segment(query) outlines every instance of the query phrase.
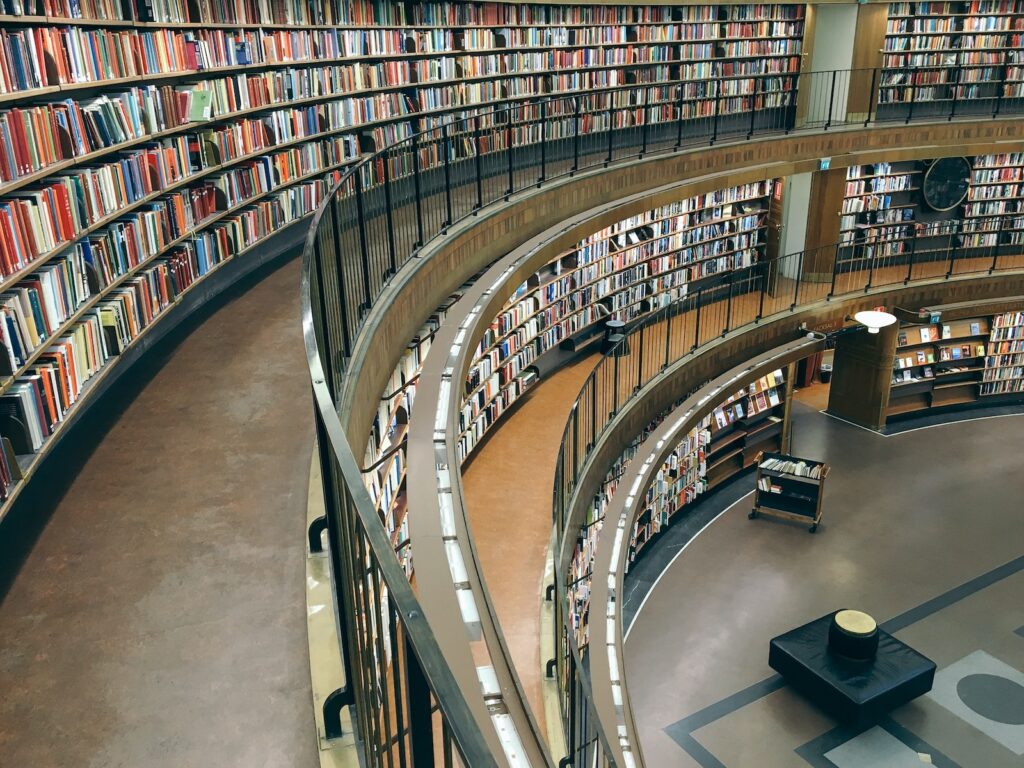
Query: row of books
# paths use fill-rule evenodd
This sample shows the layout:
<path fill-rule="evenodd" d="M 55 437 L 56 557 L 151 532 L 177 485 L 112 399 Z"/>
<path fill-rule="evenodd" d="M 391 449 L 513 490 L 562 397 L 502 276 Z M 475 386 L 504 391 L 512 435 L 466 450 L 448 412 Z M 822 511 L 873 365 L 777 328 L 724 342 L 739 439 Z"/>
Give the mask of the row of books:
<path fill-rule="evenodd" d="M 812 464 L 802 460 L 796 461 L 772 457 L 762 461 L 759 468 L 796 477 L 804 477 L 812 479 L 820 479 L 823 466 L 822 464 Z"/>
<path fill-rule="evenodd" d="M 744 204 L 767 196 L 772 188 L 771 181 L 750 184 L 691 198 L 630 218 L 599 231 L 556 259 L 559 264 L 571 253 L 575 264 L 572 270 L 540 286 L 539 278 L 531 278 L 518 287 L 504 310 L 495 318 L 475 354 L 480 355 L 490 346 L 486 341 L 504 336 L 524 318 L 533 316 L 539 309 L 557 301 L 555 317 L 586 307 L 628 283 L 629 274 L 622 270 L 675 247 L 681 248 L 678 256 L 668 263 L 677 266 L 694 261 L 692 249 L 685 247 L 690 228 L 696 228 L 699 242 L 703 241 L 702 235 L 710 234 L 704 221 L 728 222 L 732 228 L 731 237 L 734 246 L 742 232 L 749 238 L 762 223 L 758 214 L 736 213 L 733 208 L 753 208 Z M 614 271 L 609 274 L 592 270 L 581 279 L 578 273 L 596 265 Z M 612 245 L 623 252 L 609 261 Z M 728 240 L 714 240 L 705 244 L 728 243 Z M 538 301 L 524 304 L 524 299 L 535 297 Z M 753 259 L 755 255 L 748 250 L 746 258 Z M 637 273 L 636 278 L 643 279 L 648 275 Z M 743 244 L 751 245 L 748 238 Z"/>
<path fill-rule="evenodd" d="M 0 333 L 11 370 L 20 373 L 0 398 L 5 413 L 23 428 L 9 435 L 18 454 L 38 452 L 46 438 L 55 431 L 82 394 L 87 382 L 146 329 L 185 289 L 226 259 L 238 254 L 315 207 L 329 188 L 322 181 L 282 191 L 277 198 L 241 212 L 170 251 L 143 271 L 120 284 L 82 314 L 72 326 L 50 326 L 53 311 L 69 311 L 71 307 L 62 305 L 62 291 L 67 291 L 80 306 L 84 301 L 77 280 L 82 280 L 82 272 L 43 273 L 0 297 Z M 34 361 L 25 367 L 30 350 L 20 345 L 34 333 L 46 351 L 34 355 Z M 60 335 L 44 336 L 59 331 Z"/>
<path fill-rule="evenodd" d="M 34 189 L 23 190 L 0 202 L 0 272 L 12 275 L 31 263 L 56 254 L 59 249 L 103 221 L 129 211 L 163 191 L 179 187 L 190 178 L 217 166 L 203 149 L 219 146 L 221 151 L 241 157 L 254 153 L 240 151 L 265 140 L 264 123 L 256 123 L 258 130 L 249 133 L 239 124 L 220 134 L 209 134 L 217 144 L 197 136 L 180 136 L 155 144 L 152 148 L 131 151 L 115 162 L 65 172 Z M 319 142 L 267 155 L 207 179 L 203 184 L 177 196 L 181 206 L 192 211 L 194 218 L 178 220 L 182 231 L 213 212 L 215 191 L 222 192 L 221 207 L 230 207 L 240 200 L 301 175 L 347 160 L 348 144 L 329 138 Z"/>

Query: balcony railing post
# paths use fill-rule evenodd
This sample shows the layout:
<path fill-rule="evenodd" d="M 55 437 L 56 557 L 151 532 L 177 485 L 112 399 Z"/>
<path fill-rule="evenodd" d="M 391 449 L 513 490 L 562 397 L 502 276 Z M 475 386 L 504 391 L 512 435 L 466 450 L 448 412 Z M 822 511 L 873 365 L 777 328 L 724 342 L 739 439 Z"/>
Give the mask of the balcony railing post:
<path fill-rule="evenodd" d="M 385 202 L 385 210 L 389 255 L 389 273 L 394 274 L 397 270 L 397 250 L 393 217 L 393 202 L 391 190 L 390 165 L 390 151 L 385 151 L 383 159 L 383 186 Z"/>
<path fill-rule="evenodd" d="M 669 305 L 666 309 L 665 351 L 664 360 L 661 370 L 665 370 L 668 366 L 670 361 L 670 350 L 672 327 L 672 321 L 674 314 L 671 310 L 673 306 Z"/>
<path fill-rule="evenodd" d="M 872 68 L 871 73 L 871 83 L 867 95 L 868 103 L 867 116 L 864 124 L 866 128 L 871 123 L 871 113 L 872 107 L 875 101 L 875 96 L 876 80 L 878 72 L 877 68 Z"/>
<path fill-rule="evenodd" d="M 574 99 L 574 133 L 573 156 L 573 162 L 572 173 L 579 170 L 580 147 L 581 135 L 581 105 L 582 97 L 578 95 Z"/>
<path fill-rule="evenodd" d="M 718 78 L 716 81 L 715 96 L 715 103 L 713 115 L 713 128 L 710 143 L 714 144 L 718 136 L 718 130 L 721 96 L 722 78 Z"/>
<path fill-rule="evenodd" d="M 419 134 L 415 132 L 412 137 L 413 169 L 415 204 L 417 227 L 417 240 L 414 246 L 414 250 L 418 250 L 424 244 L 425 239 L 422 204 L 421 174 L 420 165 Z"/>
<path fill-rule="evenodd" d="M 959 222 L 955 222 L 952 230 L 948 231 L 947 247 L 949 251 L 949 265 L 945 278 L 949 279 L 954 271 L 958 248 L 957 240 L 959 236 Z"/>
<path fill-rule="evenodd" d="M 644 321 L 640 328 L 639 335 L 639 348 L 637 351 L 637 384 L 633 391 L 639 390 L 643 383 L 642 377 L 643 375 L 644 348 L 644 340 L 647 323 Z"/>
<path fill-rule="evenodd" d="M 507 141 L 506 149 L 507 161 L 507 177 L 508 185 L 506 195 L 506 201 L 514 192 L 514 176 L 513 159 L 514 131 L 512 123 L 512 107 L 507 107 L 507 125 L 506 129 Z"/>
<path fill-rule="evenodd" d="M 1000 111 L 1007 84 L 1008 60 L 1008 52 L 1004 51 L 1001 69 L 1002 77 L 1000 82 L 996 100 L 993 110 L 993 118 L 997 117 Z"/>
<path fill-rule="evenodd" d="M 831 126 L 836 94 L 836 85 L 838 70 L 833 70 L 831 80 L 829 106 L 825 124 L 823 128 L 827 131 Z"/>
<path fill-rule="evenodd" d="M 912 278 L 913 270 L 915 261 L 917 240 L 917 232 L 914 228 L 913 237 L 910 238 L 910 248 L 907 274 L 904 283 L 908 284 Z"/>
<path fill-rule="evenodd" d="M 422 765 L 427 766 L 434 764 L 434 731 L 432 719 L 432 708 L 430 688 L 411 643 L 407 641 L 405 651 L 407 681 L 409 744 L 412 754 L 412 766 Z"/>
<path fill-rule="evenodd" d="M 677 136 L 674 150 L 677 150 L 681 147 L 683 138 L 683 124 L 684 102 L 685 89 L 684 85 L 682 82 L 678 83 L 679 94 L 677 104 Z"/>
<path fill-rule="evenodd" d="M 614 135 L 613 131 L 614 121 L 614 112 L 613 107 L 615 91 L 609 91 L 607 95 L 609 99 L 609 104 L 607 112 L 608 126 L 608 131 L 607 154 L 605 162 L 606 166 L 611 163 L 613 156 L 613 141 Z"/>
<path fill-rule="evenodd" d="M 909 106 L 906 121 L 907 125 L 911 121 L 914 109 L 916 98 L 916 86 L 914 78 L 914 67 L 908 67 L 908 82 L 910 95 Z"/>
<path fill-rule="evenodd" d="M 618 348 L 613 348 L 611 352 L 613 359 L 613 405 L 608 417 L 609 421 L 618 412 L 619 393 L 619 361 L 620 357 Z"/>
<path fill-rule="evenodd" d="M 770 260 L 762 263 L 755 265 L 758 271 L 761 275 L 760 284 L 760 292 L 758 310 L 755 319 L 755 323 L 760 321 L 763 316 L 765 298 L 767 290 L 768 277 L 771 265 Z"/>
<path fill-rule="evenodd" d="M 991 265 L 989 270 L 989 274 L 995 272 L 997 268 L 1001 236 L 1005 225 L 1008 220 L 1007 216 L 1001 216 L 999 219 L 999 224 L 996 231 L 995 244 L 993 251 L 993 256 Z"/>
<path fill-rule="evenodd" d="M 474 114 L 474 133 L 476 150 L 475 163 L 476 184 L 477 200 L 475 210 L 480 210 L 483 206 L 482 175 L 482 138 L 480 128 L 480 117 L 479 112 Z"/>
<path fill-rule="evenodd" d="M 758 90 L 761 79 L 759 78 L 753 78 L 753 90 L 751 95 L 750 112 L 750 123 L 747 138 L 748 140 L 752 138 L 755 130 L 755 122 L 757 111 L 757 98 Z"/>
<path fill-rule="evenodd" d="M 649 116 L 648 98 L 645 91 L 640 91 L 644 95 L 643 100 L 644 104 L 642 110 L 643 120 L 641 128 L 641 150 L 639 156 L 641 158 L 647 153 L 648 145 L 648 136 Z"/>
<path fill-rule="evenodd" d="M 797 254 L 797 266 L 793 300 L 790 309 L 793 310 L 797 306 L 799 298 L 799 292 L 802 280 L 802 271 L 804 254 L 803 250 Z"/>
<path fill-rule="evenodd" d="M 731 321 L 732 306 L 733 292 L 735 271 L 729 273 L 728 282 L 727 308 L 724 326 L 722 332 L 723 338 L 728 332 L 730 327 Z"/>
<path fill-rule="evenodd" d="M 361 274 L 364 297 L 360 305 L 361 311 L 367 311 L 371 305 L 373 297 L 371 289 L 370 276 L 370 266 L 363 197 L 361 168 L 356 168 L 353 173 L 355 187 L 357 210 L 357 225 L 359 232 L 360 249 L 362 266 Z"/>
<path fill-rule="evenodd" d="M 831 282 L 831 286 L 828 294 L 826 298 L 828 300 L 834 296 L 835 292 L 839 263 L 840 265 L 840 260 L 841 244 L 837 244 L 835 247 L 835 257 L 833 260 L 833 265 Z"/>
<path fill-rule="evenodd" d="M 347 271 L 342 262 L 340 218 L 337 211 L 338 202 L 337 195 L 333 195 L 328 206 L 331 216 L 331 224 L 334 234 L 334 250 L 336 277 L 338 285 L 342 339 L 344 348 L 343 355 L 348 358 L 352 348 L 352 336 L 348 321 L 350 306 L 350 301 L 344 277 Z M 325 286 L 322 278 L 320 282 L 321 296 L 321 302 L 324 302 L 323 293 Z M 337 360 L 333 357 L 330 361 L 330 366 L 333 372 Z"/>
<path fill-rule="evenodd" d="M 541 115 L 540 120 L 541 129 L 540 138 L 541 164 L 540 175 L 538 181 L 538 187 L 542 185 L 546 178 L 546 148 L 547 104 L 547 100 L 540 101 L 540 111 Z"/>
<path fill-rule="evenodd" d="M 950 110 L 948 120 L 951 121 L 955 117 L 957 102 L 959 95 L 960 82 L 962 72 L 959 54 L 957 54 L 957 62 L 954 71 L 954 81 L 951 87 L 951 91 L 953 96 L 950 102 Z"/>
<path fill-rule="evenodd" d="M 453 210 L 451 188 L 451 179 L 450 162 L 451 146 L 449 140 L 448 122 L 443 122 L 441 128 L 444 178 L 445 186 L 446 218 L 441 228 L 444 233 L 453 222 Z"/>
<path fill-rule="evenodd" d="M 697 293 L 696 302 L 695 323 L 694 340 L 691 351 L 696 350 L 699 345 L 700 331 L 701 308 L 703 289 L 699 288 Z"/>

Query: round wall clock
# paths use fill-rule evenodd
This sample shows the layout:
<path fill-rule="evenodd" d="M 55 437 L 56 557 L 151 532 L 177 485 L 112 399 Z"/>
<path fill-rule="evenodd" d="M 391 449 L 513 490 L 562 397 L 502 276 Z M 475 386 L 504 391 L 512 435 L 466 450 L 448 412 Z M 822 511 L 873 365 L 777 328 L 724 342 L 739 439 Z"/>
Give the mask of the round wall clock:
<path fill-rule="evenodd" d="M 923 199 L 926 205 L 936 211 L 948 211 L 962 203 L 967 196 L 971 173 L 971 166 L 967 159 L 962 157 L 936 159 L 925 171 L 922 186 Z"/>

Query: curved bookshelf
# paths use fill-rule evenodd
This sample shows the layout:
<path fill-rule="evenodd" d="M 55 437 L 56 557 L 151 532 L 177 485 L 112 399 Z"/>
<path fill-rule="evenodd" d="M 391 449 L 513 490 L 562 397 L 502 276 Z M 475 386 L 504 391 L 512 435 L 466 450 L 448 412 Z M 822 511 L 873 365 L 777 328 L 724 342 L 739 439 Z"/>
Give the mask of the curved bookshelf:
<path fill-rule="evenodd" d="M 765 260 L 767 252 L 766 221 L 780 182 L 769 180 L 706 193 L 620 222 L 598 232 L 563 253 L 519 286 L 481 338 L 468 374 L 457 436 L 460 460 L 464 461 L 506 408 L 510 407 L 539 378 L 539 358 L 569 345 L 568 353 L 599 339 L 597 324 L 610 319 L 630 323 L 696 290 L 716 288 L 729 273 Z"/>
<path fill-rule="evenodd" d="M 709 112 L 703 77 L 723 77 L 713 96 L 722 114 L 741 110 L 754 94 L 766 105 L 775 86 L 767 78 L 798 72 L 804 6 L 592 7 L 390 2 L 386 0 L 278 5 L 260 2 L 230 6 L 199 0 L 2 0 L 0 20 L 0 283 L 0 396 L 8 430 L 23 450 L 19 463 L 28 469 L 61 437 L 79 405 L 167 311 L 228 260 L 250 253 L 281 229 L 306 220 L 344 168 L 445 115 L 495 105 L 530 110 L 530 99 L 597 86 L 574 117 L 600 127 L 609 108 L 628 98 L 622 86 L 651 85 L 636 123 L 674 120 L 688 108 L 695 117 Z M 402 474 L 398 409 L 392 409 L 367 452 L 367 467 L 381 464 L 370 486 L 393 531 L 402 527 L 395 514 Z M 507 142 L 506 129 L 491 116 L 492 153 Z M 691 90 L 680 98 L 658 88 L 681 83 Z M 423 157 L 427 169 L 443 163 L 429 145 Z M 757 33 L 780 36 L 778 41 L 734 39 Z M 544 140 L 519 127 L 516 139 Z M 780 82 L 777 90 L 795 92 L 795 82 Z M 619 307 L 634 312 L 637 301 Z"/>

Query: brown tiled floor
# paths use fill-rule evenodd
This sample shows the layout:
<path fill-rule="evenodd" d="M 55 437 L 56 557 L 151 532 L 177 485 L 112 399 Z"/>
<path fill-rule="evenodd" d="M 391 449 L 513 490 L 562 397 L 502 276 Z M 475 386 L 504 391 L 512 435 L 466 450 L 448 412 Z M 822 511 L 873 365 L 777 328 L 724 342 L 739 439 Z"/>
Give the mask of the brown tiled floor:
<path fill-rule="evenodd" d="M 304 617 L 304 519 L 311 440 L 310 406 L 298 314 L 299 262 L 294 260 L 212 315 L 183 341 L 103 438 L 55 510 L 0 607 L 0 764 L 6 768 L 246 766 L 313 766 L 317 763 Z"/>

